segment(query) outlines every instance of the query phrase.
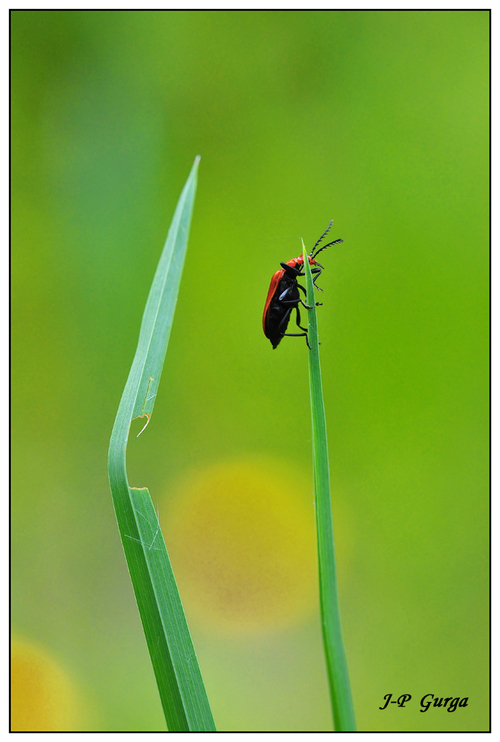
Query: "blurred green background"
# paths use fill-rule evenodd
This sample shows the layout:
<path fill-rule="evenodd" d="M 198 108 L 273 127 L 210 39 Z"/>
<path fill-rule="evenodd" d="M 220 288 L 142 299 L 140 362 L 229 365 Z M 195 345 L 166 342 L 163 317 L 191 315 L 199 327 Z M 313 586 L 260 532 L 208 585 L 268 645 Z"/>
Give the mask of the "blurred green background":
<path fill-rule="evenodd" d="M 262 332 L 261 316 L 272 272 L 300 252 L 300 236 L 310 249 L 333 217 L 331 236 L 345 241 L 322 254 L 320 330 L 343 626 L 359 730 L 486 730 L 488 725 L 488 525 L 489 15 L 488 11 L 12 11 L 12 624 L 15 637 L 42 650 L 61 668 L 78 702 L 72 728 L 92 730 L 164 730 L 164 721 L 113 513 L 106 468 L 108 438 L 134 353 L 144 305 L 175 205 L 196 154 L 202 155 L 188 256 L 153 422 L 139 440 L 130 435 L 129 481 L 149 489 L 159 512 L 219 730 L 328 730 L 332 728 L 318 614 L 310 450 L 311 444 L 306 347 L 302 339 L 285 339 L 275 352 Z M 467 708 L 418 710 L 421 696 L 469 697 Z M 386 693 L 413 695 L 407 707 L 379 710 Z"/>

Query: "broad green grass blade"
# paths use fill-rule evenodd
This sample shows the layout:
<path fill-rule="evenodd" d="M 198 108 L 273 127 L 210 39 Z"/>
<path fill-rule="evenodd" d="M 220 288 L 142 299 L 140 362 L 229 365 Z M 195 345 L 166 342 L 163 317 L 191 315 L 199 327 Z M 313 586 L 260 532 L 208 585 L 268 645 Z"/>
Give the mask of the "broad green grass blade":
<path fill-rule="evenodd" d="M 137 417 L 146 417 L 148 423 L 154 406 L 173 319 L 185 257 L 195 193 L 199 158 L 197 157 L 179 200 L 150 291 L 143 318 L 136 352 L 118 410 L 110 441 L 108 462 L 109 480 L 121 538 L 154 670 L 168 729 L 172 731 L 215 731 L 215 726 L 181 601 L 157 517 L 148 489 L 129 488 L 126 469 L 126 449 L 131 421 Z"/>
<path fill-rule="evenodd" d="M 322 630 L 335 731 L 355 731 L 355 722 L 347 664 L 342 637 L 338 597 L 331 502 L 326 422 L 322 389 L 316 307 L 311 271 L 304 245 L 302 242 L 306 277 L 307 302 L 312 308 L 307 311 L 310 350 L 309 355 L 309 373 L 312 423 L 314 485 L 316 512 L 319 572 L 320 600 Z"/>

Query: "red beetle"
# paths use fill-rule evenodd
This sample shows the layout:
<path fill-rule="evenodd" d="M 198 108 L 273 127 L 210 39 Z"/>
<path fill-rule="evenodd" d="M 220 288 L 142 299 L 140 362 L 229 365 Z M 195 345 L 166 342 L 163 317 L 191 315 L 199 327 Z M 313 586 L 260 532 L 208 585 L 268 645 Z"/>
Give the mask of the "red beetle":
<path fill-rule="evenodd" d="M 304 258 L 300 256 L 285 262 L 280 262 L 281 268 L 272 277 L 263 313 L 263 328 L 265 336 L 269 339 L 274 350 L 284 336 L 300 337 L 304 336 L 309 349 L 308 334 L 307 329 L 300 325 L 300 316 L 299 303 L 307 309 L 311 308 L 300 297 L 299 289 L 306 295 L 306 289 L 297 282 L 298 276 L 303 276 Z M 323 290 L 316 285 L 316 281 L 324 268 L 315 259 L 319 252 L 334 244 L 341 243 L 343 239 L 338 239 L 316 250 L 317 246 L 326 235 L 334 221 L 331 220 L 326 230 L 316 243 L 308 257 L 309 263 L 313 267 L 311 271 L 314 275 L 313 282 L 316 289 Z M 296 309 L 296 322 L 302 333 L 286 333 L 291 313 L 294 308 Z"/>

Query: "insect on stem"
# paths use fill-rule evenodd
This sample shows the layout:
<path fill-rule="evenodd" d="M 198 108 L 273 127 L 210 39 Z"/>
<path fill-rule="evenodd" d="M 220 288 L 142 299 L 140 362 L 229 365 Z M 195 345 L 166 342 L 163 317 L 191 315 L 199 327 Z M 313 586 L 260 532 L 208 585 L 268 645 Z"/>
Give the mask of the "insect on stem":
<path fill-rule="evenodd" d="M 331 245 L 343 242 L 340 238 L 323 246 L 316 251 L 316 248 L 330 230 L 333 220 L 331 220 L 327 228 L 315 244 L 309 256 L 302 255 L 286 262 L 281 262 L 281 269 L 275 272 L 271 280 L 263 315 L 263 330 L 265 335 L 270 341 L 274 349 L 278 346 L 284 336 L 298 337 L 305 337 L 306 343 L 309 349 L 310 347 L 307 328 L 302 327 L 299 306 L 301 304 L 309 309 L 304 303 L 300 296 L 299 290 L 306 294 L 305 288 L 298 282 L 298 278 L 304 276 L 304 266 L 306 258 L 312 268 L 311 272 L 314 274 L 313 283 L 314 288 L 323 291 L 316 283 L 324 268 L 315 259 L 317 254 Z M 301 333 L 286 333 L 293 309 L 296 313 L 296 323 Z"/>

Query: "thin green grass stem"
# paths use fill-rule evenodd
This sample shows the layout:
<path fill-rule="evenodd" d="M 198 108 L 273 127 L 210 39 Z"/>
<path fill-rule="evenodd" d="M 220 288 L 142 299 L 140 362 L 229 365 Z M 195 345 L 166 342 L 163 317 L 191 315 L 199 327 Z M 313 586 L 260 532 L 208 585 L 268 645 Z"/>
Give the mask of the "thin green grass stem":
<path fill-rule="evenodd" d="M 321 620 L 323 639 L 335 731 L 356 731 L 348 670 L 342 636 L 338 596 L 331 501 L 326 422 L 322 389 L 316 307 L 311 271 L 304 245 L 302 242 L 306 277 L 307 302 L 312 308 L 307 312 L 310 350 L 309 354 L 309 369 L 312 427 L 314 483 L 317 529 Z"/>

